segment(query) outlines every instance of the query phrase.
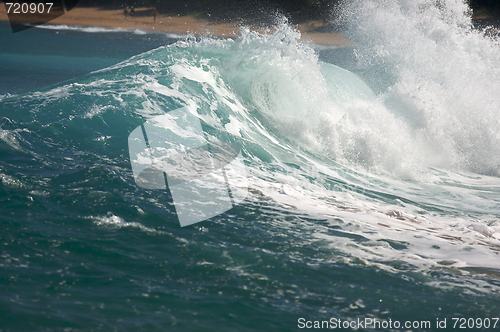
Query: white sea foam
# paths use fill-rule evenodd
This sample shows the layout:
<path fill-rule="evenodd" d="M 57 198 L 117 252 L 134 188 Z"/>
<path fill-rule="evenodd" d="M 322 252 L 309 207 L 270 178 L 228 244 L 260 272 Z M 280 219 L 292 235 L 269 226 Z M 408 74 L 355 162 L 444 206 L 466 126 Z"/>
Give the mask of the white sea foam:
<path fill-rule="evenodd" d="M 376 67 L 393 80 L 385 83 L 380 96 L 384 108 L 398 120 L 384 130 L 384 135 L 390 137 L 398 148 L 397 155 L 405 156 L 402 162 L 408 160 L 416 165 L 435 165 L 443 168 L 467 170 L 486 174 L 499 175 L 500 155 L 500 50 L 498 42 L 471 28 L 470 11 L 463 0 L 451 0 L 435 2 L 425 0 L 369 1 L 353 1 L 345 5 L 343 14 L 349 28 L 349 37 L 360 44 L 358 55 L 360 67 L 367 69 Z M 377 134 L 366 137 L 365 142 L 369 144 L 381 138 Z M 370 130 L 380 127 L 381 123 L 374 118 Z"/>
<path fill-rule="evenodd" d="M 156 233 L 160 234 L 166 232 L 156 230 L 156 229 L 145 226 L 138 222 L 128 222 L 121 217 L 117 216 L 110 212 L 105 216 L 99 216 L 93 217 L 95 225 L 102 226 L 113 228 L 121 228 L 128 227 L 137 228 L 142 231 L 152 233 Z"/>
<path fill-rule="evenodd" d="M 90 33 L 115 32 L 133 32 L 137 34 L 146 34 L 146 32 L 139 29 L 133 29 L 135 30 L 130 29 L 116 28 L 93 27 L 73 26 L 63 25 L 59 25 L 44 24 L 36 27 L 41 29 L 56 30 L 69 30 L 85 32 Z"/>
<path fill-rule="evenodd" d="M 132 33 L 138 35 L 146 35 L 151 32 L 145 30 L 139 29 L 113 28 L 108 28 L 93 26 L 88 27 L 80 26 L 57 25 L 49 24 L 44 24 L 35 27 L 41 29 L 64 31 L 78 31 L 88 33 L 106 33 L 127 32 Z M 154 32 L 155 33 L 162 33 L 169 38 L 176 39 L 184 38 L 185 36 L 177 34 L 171 33 L 163 33 L 162 31 Z"/>

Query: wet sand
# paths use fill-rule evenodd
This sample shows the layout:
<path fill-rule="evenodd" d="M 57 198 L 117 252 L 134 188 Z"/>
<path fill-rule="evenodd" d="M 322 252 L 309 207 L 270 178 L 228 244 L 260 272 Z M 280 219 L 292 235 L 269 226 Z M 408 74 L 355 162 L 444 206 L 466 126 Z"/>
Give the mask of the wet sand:
<path fill-rule="evenodd" d="M 244 22 L 222 23 L 215 23 L 192 16 L 179 16 L 157 15 L 155 20 L 153 16 L 140 16 L 140 12 L 146 8 L 136 8 L 135 10 L 138 15 L 134 16 L 130 16 L 124 15 L 124 9 L 109 10 L 105 10 L 98 8 L 91 8 L 77 7 L 65 14 L 45 24 L 76 26 L 87 27 L 91 26 L 108 28 L 139 29 L 147 31 L 162 32 L 183 35 L 190 33 L 198 36 L 202 35 L 235 38 L 244 25 Z M 340 46 L 354 45 L 353 43 L 347 40 L 342 33 L 336 32 L 315 32 L 316 29 L 324 27 L 323 21 L 310 21 L 310 22 L 296 26 L 301 33 L 303 41 L 310 41 L 317 44 Z M 7 21 L 6 7 L 0 4 L 0 20 Z M 252 29 L 262 33 L 262 29 L 249 27 Z"/>

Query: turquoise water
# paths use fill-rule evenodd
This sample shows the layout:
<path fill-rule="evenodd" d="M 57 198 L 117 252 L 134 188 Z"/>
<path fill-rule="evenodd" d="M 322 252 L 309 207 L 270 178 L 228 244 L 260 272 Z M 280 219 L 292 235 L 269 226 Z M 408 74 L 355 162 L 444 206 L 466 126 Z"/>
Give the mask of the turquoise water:
<path fill-rule="evenodd" d="M 355 2 L 341 12 L 349 37 L 359 43 L 355 48 L 329 48 L 296 42 L 300 35 L 284 22 L 275 32 L 263 35 L 245 31 L 235 40 L 199 39 L 121 31 L 81 30 L 62 27 L 29 30 L 13 35 L 6 26 L 1 26 L 0 159 L 0 331 L 285 331 L 306 330 L 317 321 L 338 322 L 377 319 L 379 326 L 361 326 L 358 331 L 429 331 L 458 329 L 457 319 L 466 319 L 477 330 L 491 331 L 500 313 L 500 182 L 499 175 L 500 45 L 471 29 L 460 1 L 445 1 L 438 7 L 411 0 Z M 248 179 L 247 200 L 227 212 L 191 226 L 180 227 L 169 190 L 142 189 L 134 181 L 129 154 L 128 135 L 147 120 L 184 106 L 211 127 L 229 132 L 242 151 Z"/>

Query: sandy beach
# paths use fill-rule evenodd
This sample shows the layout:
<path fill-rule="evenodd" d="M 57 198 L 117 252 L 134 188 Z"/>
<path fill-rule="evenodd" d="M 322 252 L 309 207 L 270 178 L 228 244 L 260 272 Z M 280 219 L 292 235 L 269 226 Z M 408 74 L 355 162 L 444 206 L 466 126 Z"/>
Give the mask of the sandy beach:
<path fill-rule="evenodd" d="M 147 31 L 163 32 L 184 35 L 190 33 L 198 36 L 205 35 L 234 38 L 245 25 L 244 22 L 222 23 L 214 23 L 204 19 L 199 19 L 194 16 L 171 16 L 159 14 L 155 18 L 151 16 L 130 16 L 124 15 L 124 9 L 108 10 L 103 10 L 99 8 L 93 8 L 77 7 L 65 14 L 45 24 L 76 26 L 88 27 L 89 26 L 96 26 L 108 28 L 139 29 Z M 353 43 L 346 39 L 342 33 L 334 32 L 314 32 L 319 28 L 323 28 L 324 22 L 317 20 L 296 26 L 299 30 L 302 36 L 301 40 L 308 41 L 318 44 L 339 46 L 352 45 Z M 8 21 L 8 18 L 5 6 L 0 6 L 0 20 Z M 135 13 L 139 13 L 146 8 L 137 8 Z M 249 27 L 253 30 L 263 32 L 262 29 Z"/>

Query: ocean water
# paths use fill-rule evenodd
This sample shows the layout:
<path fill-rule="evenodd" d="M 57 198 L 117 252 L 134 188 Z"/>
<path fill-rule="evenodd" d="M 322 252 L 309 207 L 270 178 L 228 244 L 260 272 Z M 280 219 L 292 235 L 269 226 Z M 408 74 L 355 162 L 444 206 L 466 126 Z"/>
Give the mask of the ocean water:
<path fill-rule="evenodd" d="M 472 27 L 467 6 L 459 0 L 434 1 L 414 0 L 365 0 L 348 2 L 335 13 L 356 47 L 326 47 L 298 42 L 300 34 L 284 21 L 264 35 L 244 30 L 236 40 L 171 36 L 132 31 L 64 27 L 34 28 L 14 35 L 5 24 L 0 30 L 0 331 L 291 331 L 323 328 L 366 331 L 500 330 L 500 76 L 500 44 Z M 181 228 L 170 190 L 144 189 L 135 184 L 127 140 L 132 131 L 149 119 L 183 107 L 212 128 L 228 132 L 241 149 L 248 182 L 248 195 L 241 204 L 209 220 Z"/>

